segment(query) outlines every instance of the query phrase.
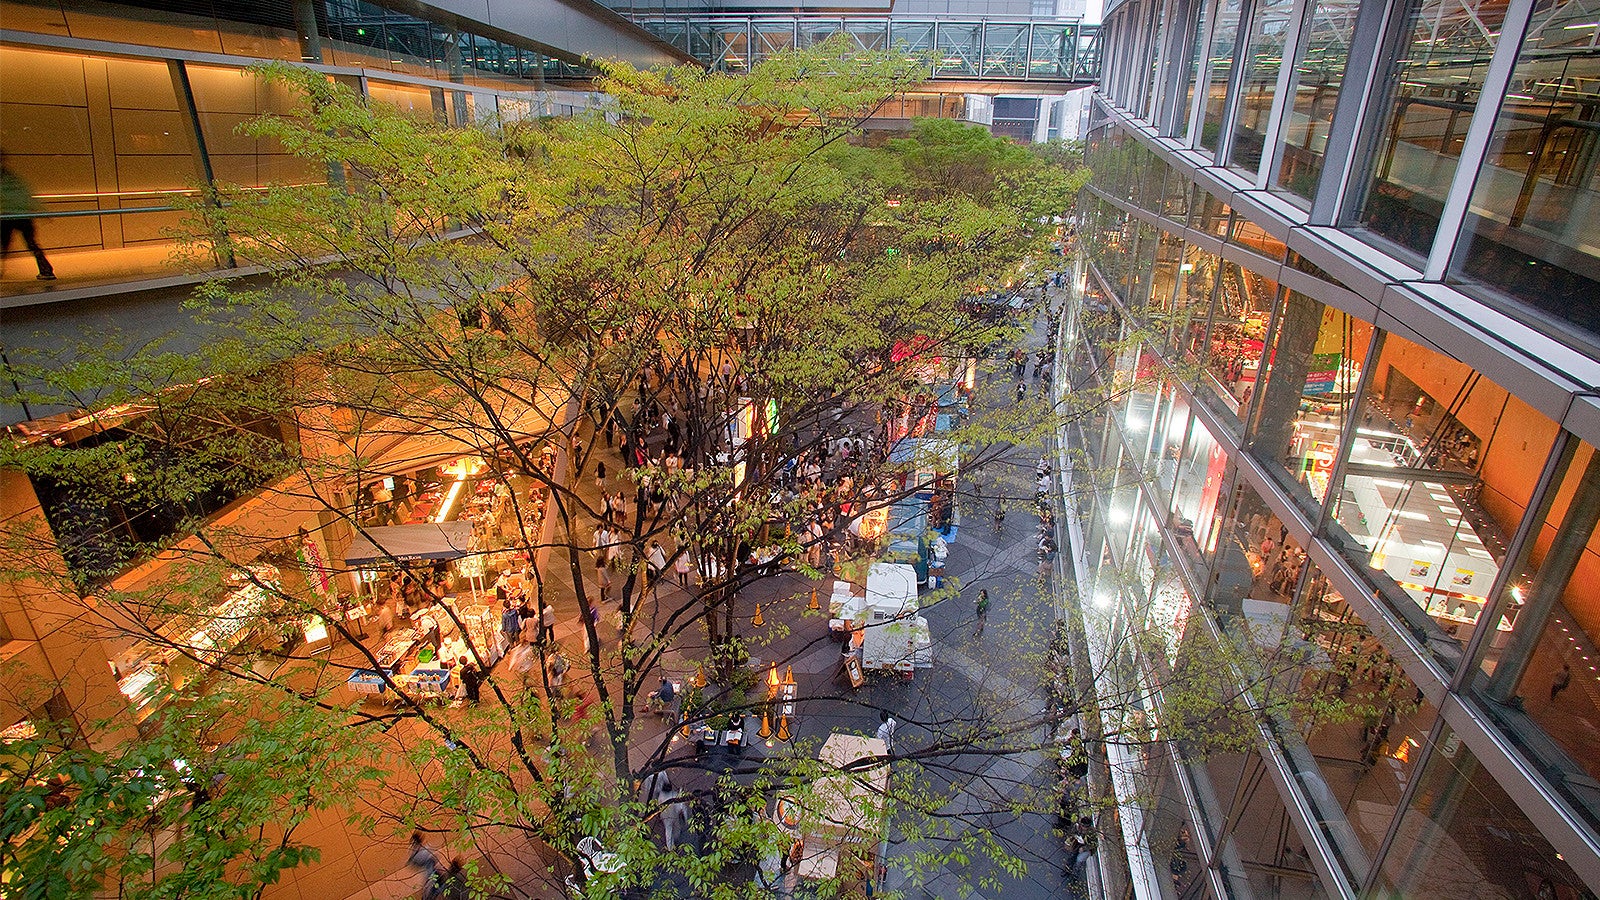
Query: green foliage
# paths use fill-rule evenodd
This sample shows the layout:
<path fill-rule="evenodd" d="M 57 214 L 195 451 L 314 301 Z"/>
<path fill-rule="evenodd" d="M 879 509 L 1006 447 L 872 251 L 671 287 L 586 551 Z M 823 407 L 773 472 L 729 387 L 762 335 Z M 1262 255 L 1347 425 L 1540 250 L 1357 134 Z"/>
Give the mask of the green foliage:
<path fill-rule="evenodd" d="M 90 749 L 77 734 L 48 732 L 0 746 L 0 876 L 26 900 L 66 900 L 96 896 L 106 887 L 126 898 L 198 898 L 228 900 L 249 898 L 318 851 L 296 841 L 296 830 L 317 812 L 347 802 L 346 792 L 370 787 L 378 773 L 364 756 L 361 727 L 337 725 L 302 704 L 229 689 L 204 695 L 172 697 L 162 713 L 146 723 L 142 737 L 111 750 Z"/>

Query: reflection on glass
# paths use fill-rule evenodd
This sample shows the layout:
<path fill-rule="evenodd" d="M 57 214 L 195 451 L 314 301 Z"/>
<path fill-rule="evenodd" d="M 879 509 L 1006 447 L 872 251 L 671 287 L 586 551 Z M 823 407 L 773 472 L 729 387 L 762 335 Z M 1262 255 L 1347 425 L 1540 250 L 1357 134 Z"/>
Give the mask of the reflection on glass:
<path fill-rule="evenodd" d="M 1179 266 L 1177 280 L 1170 309 L 1163 320 L 1152 314 L 1151 322 L 1166 333 L 1167 347 L 1180 351 L 1189 361 L 1198 361 L 1205 349 L 1205 335 L 1217 273 L 1221 264 L 1220 258 L 1193 245 L 1185 245 Z"/>
<path fill-rule="evenodd" d="M 1462 240 L 1454 256 L 1455 273 L 1487 283 L 1553 316 L 1600 336 L 1600 308 L 1592 301 L 1600 292 L 1600 127 L 1597 123 L 1596 84 L 1600 79 L 1600 55 L 1596 54 L 1597 14 L 1593 4 L 1541 4 L 1518 62 L 1506 100 L 1501 108 L 1487 158 L 1477 178 Z"/>
<path fill-rule="evenodd" d="M 1521 898 L 1581 898 L 1593 895 L 1450 728 L 1443 729 L 1382 863 L 1379 898 L 1466 897 L 1517 900 Z"/>
<path fill-rule="evenodd" d="M 1250 402 L 1263 354 L 1268 323 L 1278 290 L 1277 282 L 1225 260 L 1221 267 L 1208 335 L 1205 359 L 1211 396 L 1216 397 L 1225 408 L 1241 421 Z"/>
<path fill-rule="evenodd" d="M 1536 527 L 1513 566 L 1497 610 L 1497 628 L 1480 647 L 1479 674 L 1472 684 L 1485 706 L 1519 745 L 1539 762 L 1542 771 L 1561 774 L 1553 779 L 1594 822 L 1600 822 L 1599 799 L 1586 789 L 1571 790 L 1600 777 L 1600 758 L 1594 751 L 1600 729 L 1600 603 L 1600 540 L 1595 533 L 1600 514 L 1600 453 L 1586 443 L 1571 438 L 1561 457 L 1558 479 L 1534 511 Z"/>
<path fill-rule="evenodd" d="M 1231 206 L 1196 186 L 1197 199 L 1192 208 L 1190 227 L 1224 238 L 1227 234 L 1232 214 Z"/>
<path fill-rule="evenodd" d="M 1366 567 L 1381 593 L 1418 633 L 1428 635 L 1430 649 L 1450 668 L 1459 662 L 1459 644 L 1469 636 L 1486 602 L 1485 593 L 1498 574 L 1508 538 L 1528 506 L 1538 474 L 1557 433 L 1555 424 L 1465 365 L 1393 335 L 1386 335 L 1370 378 L 1370 399 L 1356 407 L 1359 418 L 1342 488 L 1336 493 L 1332 533 L 1351 561 Z"/>
<path fill-rule="evenodd" d="M 1192 536 L 1194 545 L 1181 541 L 1187 549 L 1197 550 L 1207 559 L 1215 550 L 1222 512 L 1220 501 L 1228 461 L 1226 453 L 1197 417 L 1190 422 L 1187 438 L 1182 446 L 1176 473 L 1176 485 L 1171 523 L 1180 540 Z"/>
<path fill-rule="evenodd" d="M 264 114 L 290 115 L 295 111 L 298 100 L 286 85 L 262 78 L 256 72 L 229 67 L 189 64 L 188 73 L 213 172 L 219 182 L 247 187 L 260 187 L 275 183 L 318 183 L 326 181 L 326 169 L 309 160 L 290 154 L 273 139 L 252 137 L 239 131 L 240 126 Z M 375 96 L 381 88 L 374 81 L 371 86 Z"/>
<path fill-rule="evenodd" d="M 1266 131 L 1275 94 L 1285 41 L 1291 24 L 1294 0 L 1261 0 L 1256 4 L 1252 19 L 1247 53 L 1244 58 L 1239 101 L 1235 108 L 1234 136 L 1230 165 L 1253 174 L 1259 167 L 1265 145 Z"/>
<path fill-rule="evenodd" d="M 1201 147 L 1215 151 L 1222 126 L 1222 115 L 1235 54 L 1243 0 L 1222 0 L 1222 5 L 1215 14 L 1219 16 L 1209 51 L 1207 83 L 1200 138 Z"/>
<path fill-rule="evenodd" d="M 1505 13 L 1508 0 L 1414 0 L 1407 26 L 1407 38 L 1397 55 L 1391 81 L 1395 86 L 1386 116 L 1382 139 L 1371 162 L 1372 174 L 1360 219 L 1367 228 L 1421 254 L 1427 253 L 1432 243 L 1461 149 Z"/>
<path fill-rule="evenodd" d="M 1354 0 L 1317 0 L 1312 5 L 1310 21 L 1299 51 L 1290 88 L 1292 100 L 1282 125 L 1283 154 L 1277 178 L 1278 185 L 1301 198 L 1310 199 L 1320 174 L 1335 107 L 1349 55 L 1349 38 L 1354 28 L 1358 2 Z"/>
<path fill-rule="evenodd" d="M 1267 470 L 1281 481 L 1308 512 L 1314 512 L 1325 496 L 1344 425 L 1348 421 L 1372 332 L 1372 326 L 1291 289 L 1280 306 L 1273 337 L 1273 347 L 1255 419 L 1251 449 L 1256 456 L 1277 464 Z"/>
<path fill-rule="evenodd" d="M 1247 247 L 1275 262 L 1282 262 L 1286 254 L 1286 244 L 1243 216 L 1234 216 L 1228 240 L 1232 243 Z"/>
<path fill-rule="evenodd" d="M 1310 702 L 1292 705 L 1295 727 L 1275 730 L 1291 767 L 1346 875 L 1357 885 L 1362 881 L 1385 834 L 1433 724 L 1436 711 L 1322 573 L 1313 563 L 1307 572 L 1295 614 L 1290 643 L 1307 663 L 1297 674 L 1299 693 Z"/>

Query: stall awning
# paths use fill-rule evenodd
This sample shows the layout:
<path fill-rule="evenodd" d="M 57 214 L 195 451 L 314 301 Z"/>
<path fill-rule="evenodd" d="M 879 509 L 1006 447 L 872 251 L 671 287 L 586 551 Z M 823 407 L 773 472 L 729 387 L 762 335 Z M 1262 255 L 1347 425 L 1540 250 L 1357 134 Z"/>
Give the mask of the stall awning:
<path fill-rule="evenodd" d="M 465 556 L 472 552 L 473 525 L 469 522 L 447 522 L 366 528 L 365 535 L 357 534 L 345 555 L 346 566 L 359 566 L 384 563 L 396 560 L 400 562 L 450 560 Z"/>

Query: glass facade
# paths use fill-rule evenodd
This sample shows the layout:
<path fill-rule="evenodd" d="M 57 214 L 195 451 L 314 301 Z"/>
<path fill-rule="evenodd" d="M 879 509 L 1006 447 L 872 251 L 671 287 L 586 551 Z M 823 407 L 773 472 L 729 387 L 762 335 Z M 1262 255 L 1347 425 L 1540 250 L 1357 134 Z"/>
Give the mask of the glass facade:
<path fill-rule="evenodd" d="M 1359 221 L 1376 233 L 1418 254 L 1427 254 L 1434 239 L 1495 45 L 1504 23 L 1507 0 L 1412 0 L 1408 22 L 1388 73 L 1388 110 L 1373 154 L 1372 171 Z"/>
<path fill-rule="evenodd" d="M 1094 177 L 1079 206 L 1088 266 L 1102 306 L 1120 310 L 1121 373 L 1115 414 L 1068 435 L 1090 463 L 1117 474 L 1089 485 L 1085 557 L 1116 560 L 1167 650 L 1146 675 L 1158 684 L 1219 634 L 1251 665 L 1284 663 L 1261 700 L 1253 747 L 1211 755 L 1187 745 L 1153 770 L 1162 824 L 1152 856 L 1210 867 L 1234 891 L 1269 896 L 1595 897 L 1600 882 L 1600 594 L 1600 428 L 1586 412 L 1600 351 L 1595 229 L 1597 26 L 1593 5 L 1413 0 L 1378 8 L 1358 0 L 1210 2 L 1198 11 L 1193 57 L 1114 7 L 1107 51 L 1146 61 L 1163 46 L 1179 54 L 1174 75 L 1146 99 L 1131 82 L 1106 85 L 1093 107 L 1087 155 Z M 1164 107 L 1174 112 L 1148 126 L 1134 111 Z M 1204 119 L 1196 128 L 1173 127 L 1192 108 Z M 1251 192 L 1261 178 L 1282 203 Z M 1130 491 L 1129 460 L 1145 480 Z"/>
<path fill-rule="evenodd" d="M 59 287 L 99 285 L 214 267 L 222 261 L 178 258 L 172 233 L 182 225 L 176 202 L 205 189 L 208 177 L 220 184 L 247 188 L 326 181 L 326 171 L 284 152 L 274 141 L 242 135 L 239 126 L 261 115 L 292 113 L 296 99 L 249 66 L 252 58 L 308 59 L 365 69 L 367 76 L 330 75 L 416 120 L 457 125 L 568 112 L 591 103 L 586 93 L 535 91 L 533 79 L 559 73 L 525 66 L 521 50 L 359 3 L 317 3 L 318 43 L 308 50 L 298 38 L 291 6 L 262 5 L 250 14 L 260 21 L 239 22 L 133 6 L 0 3 L 0 13 L 10 33 L 31 32 L 155 47 L 144 57 L 0 43 L 0 140 L 7 169 L 15 173 L 35 200 L 32 230 L 60 280 L 41 285 L 27 248 L 16 240 L 7 250 L 0 294 L 12 295 Z M 237 65 L 195 61 L 173 51 L 201 51 L 243 56 Z M 446 79 L 429 83 L 398 80 L 407 76 Z"/>

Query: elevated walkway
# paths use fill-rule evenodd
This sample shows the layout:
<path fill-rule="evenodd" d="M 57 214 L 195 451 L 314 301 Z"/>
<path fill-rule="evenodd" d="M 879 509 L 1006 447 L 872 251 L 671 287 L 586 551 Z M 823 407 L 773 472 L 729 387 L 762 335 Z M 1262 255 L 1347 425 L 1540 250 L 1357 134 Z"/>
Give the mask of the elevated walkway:
<path fill-rule="evenodd" d="M 792 15 L 732 16 L 699 13 L 679 16 L 637 17 L 634 21 L 673 47 L 718 71 L 743 71 L 768 56 L 790 48 L 810 46 L 843 32 L 862 50 L 902 49 L 909 53 L 928 53 L 935 60 L 929 74 L 930 82 L 992 82 L 1013 86 L 1030 85 L 1068 89 L 1098 82 L 1101 67 L 1099 25 L 1056 19 L 997 20 L 979 19 L 913 19 Z"/>

